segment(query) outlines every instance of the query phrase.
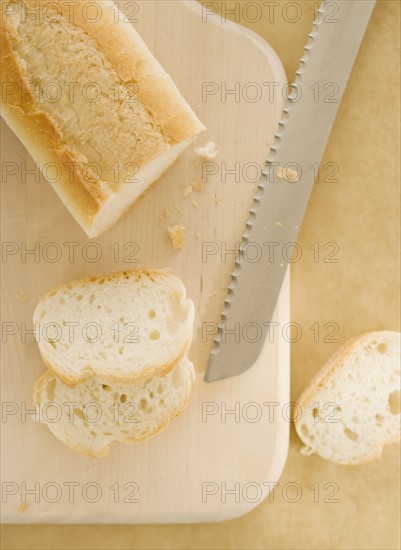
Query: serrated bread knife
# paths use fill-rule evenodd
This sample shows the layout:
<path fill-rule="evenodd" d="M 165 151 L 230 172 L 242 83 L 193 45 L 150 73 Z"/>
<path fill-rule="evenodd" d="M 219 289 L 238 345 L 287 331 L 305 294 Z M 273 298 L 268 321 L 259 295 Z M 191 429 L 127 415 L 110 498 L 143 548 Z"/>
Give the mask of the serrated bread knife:
<path fill-rule="evenodd" d="M 315 166 L 321 161 L 335 117 L 360 45 L 376 0 L 326 0 L 319 8 L 298 70 L 297 75 L 261 180 L 254 201 L 243 237 L 240 256 L 232 276 L 219 329 L 204 378 L 204 382 L 212 382 L 239 375 L 251 367 L 261 354 L 287 268 L 315 179 Z M 251 243 L 270 245 L 270 249 L 285 253 L 270 254 L 268 259 L 252 262 L 244 258 L 245 247 Z M 232 338 L 233 327 L 243 327 L 249 323 L 260 328 L 260 338 Z"/>

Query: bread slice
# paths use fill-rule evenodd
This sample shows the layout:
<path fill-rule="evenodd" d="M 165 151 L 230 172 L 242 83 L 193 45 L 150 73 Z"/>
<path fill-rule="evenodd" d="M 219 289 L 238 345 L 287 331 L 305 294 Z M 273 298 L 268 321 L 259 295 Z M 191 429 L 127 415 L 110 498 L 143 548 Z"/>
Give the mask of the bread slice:
<path fill-rule="evenodd" d="M 307 455 L 315 453 L 326 459 L 342 464 L 357 464 L 371 461 L 381 456 L 383 445 L 400 441 L 400 360 L 401 336 L 400 332 L 380 331 L 365 334 L 348 342 L 332 356 L 305 392 L 300 396 L 298 403 L 302 410 L 302 414 L 295 424 L 297 433 L 306 446 L 302 452 Z"/>
<path fill-rule="evenodd" d="M 94 377 L 72 389 L 64 384 L 46 369 L 35 383 L 34 394 L 34 402 L 39 404 L 41 422 L 45 423 L 53 434 L 71 449 L 96 457 L 105 456 L 114 441 L 129 443 L 140 442 L 156 434 L 165 428 L 173 417 L 181 414 L 188 402 L 192 383 L 194 379 L 194 369 L 192 363 L 185 357 L 171 372 L 163 377 L 155 377 L 143 384 L 128 386 L 102 384 Z"/>
<path fill-rule="evenodd" d="M 2 115 L 42 169 L 43 173 L 75 219 L 90 237 L 95 237 L 112 225 L 155 180 L 174 162 L 177 157 L 205 128 L 181 95 L 171 78 L 159 64 L 134 28 L 111 0 L 66 2 L 61 0 L 1 0 L 1 94 Z"/>
<path fill-rule="evenodd" d="M 186 298 L 185 287 L 179 279 L 168 272 L 155 270 L 134 270 L 115 273 L 104 276 L 100 275 L 62 285 L 41 298 L 34 312 L 33 318 L 37 341 L 42 358 L 47 367 L 66 384 L 72 387 L 95 375 L 101 383 L 135 384 L 142 383 L 154 376 L 160 376 L 171 371 L 185 355 L 192 339 L 194 316 L 194 306 L 192 301 Z"/>

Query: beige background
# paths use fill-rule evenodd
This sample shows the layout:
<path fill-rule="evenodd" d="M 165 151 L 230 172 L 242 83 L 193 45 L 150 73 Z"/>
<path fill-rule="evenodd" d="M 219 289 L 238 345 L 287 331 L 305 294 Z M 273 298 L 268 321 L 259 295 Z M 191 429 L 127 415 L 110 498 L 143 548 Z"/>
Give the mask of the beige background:
<path fill-rule="evenodd" d="M 338 338 L 341 344 L 348 338 L 370 330 L 390 329 L 399 330 L 399 170 L 399 81 L 400 5 L 398 0 L 378 2 L 353 71 L 323 162 L 335 162 L 339 165 L 338 183 L 319 182 L 315 187 L 299 239 L 304 250 L 314 243 L 337 242 L 339 263 L 313 262 L 312 253 L 294 266 L 292 272 L 292 320 L 302 325 L 303 337 L 292 348 L 292 396 L 295 400 L 311 377 L 339 344 L 322 342 L 323 330 L 319 343 L 314 343 L 312 331 L 308 327 L 317 322 L 322 326 L 329 321 L 339 325 Z M 45 548 L 198 549 L 226 548 L 261 549 L 388 549 L 399 548 L 399 446 L 386 447 L 381 462 L 355 467 L 338 466 L 314 457 L 306 458 L 299 454 L 300 442 L 292 430 L 288 461 L 279 484 L 295 482 L 302 488 L 302 496 L 297 503 L 286 502 L 279 488 L 274 491 L 274 502 L 265 502 L 247 516 L 226 523 L 205 525 L 129 526 L 7 526 L 2 527 L 1 547 L 5 549 Z M 293 77 L 311 22 L 315 2 L 301 1 L 303 17 L 298 23 L 287 23 L 281 14 L 285 1 L 276 10 L 274 24 L 268 24 L 264 17 L 259 23 L 243 23 L 269 41 L 283 61 L 290 81 Z M 325 503 L 323 498 L 329 494 L 323 488 L 328 481 L 338 484 L 337 503 Z M 310 486 L 317 482 L 321 488 L 319 502 L 315 503 Z M 219 2 L 229 8 L 234 2 Z"/>

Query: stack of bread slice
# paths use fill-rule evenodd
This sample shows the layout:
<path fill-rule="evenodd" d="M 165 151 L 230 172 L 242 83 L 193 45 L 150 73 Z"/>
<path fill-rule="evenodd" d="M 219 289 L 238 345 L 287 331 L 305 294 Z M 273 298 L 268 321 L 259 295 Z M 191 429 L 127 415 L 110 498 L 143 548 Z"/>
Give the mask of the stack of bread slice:
<path fill-rule="evenodd" d="M 34 312 L 34 321 L 38 346 L 46 368 L 35 384 L 34 401 L 39 404 L 41 421 L 47 424 L 52 433 L 70 448 L 97 457 L 105 455 L 114 441 L 131 443 L 142 441 L 157 433 L 168 425 L 171 418 L 180 414 L 187 406 L 194 377 L 194 368 L 186 354 L 192 339 L 194 316 L 194 304 L 186 296 L 185 287 L 179 279 L 168 272 L 155 270 L 134 270 L 94 277 L 65 284 L 41 298 Z"/>

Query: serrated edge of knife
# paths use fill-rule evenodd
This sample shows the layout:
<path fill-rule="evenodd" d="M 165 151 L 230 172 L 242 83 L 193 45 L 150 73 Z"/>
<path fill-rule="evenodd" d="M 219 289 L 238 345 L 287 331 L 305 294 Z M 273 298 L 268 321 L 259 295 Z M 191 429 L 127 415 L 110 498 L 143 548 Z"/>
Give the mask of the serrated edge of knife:
<path fill-rule="evenodd" d="M 231 281 L 227 289 L 227 295 L 224 301 L 224 306 L 221 315 L 221 320 L 218 328 L 218 332 L 214 339 L 214 346 L 210 354 L 209 363 L 219 353 L 221 345 L 222 324 L 226 321 L 231 309 L 231 303 L 234 296 L 238 279 L 241 274 L 241 253 L 239 258 L 235 263 L 235 267 L 231 275 Z M 299 62 L 299 66 L 295 74 L 295 81 L 290 85 L 295 86 L 301 82 L 310 53 L 310 51 L 314 45 L 315 39 L 322 21 L 321 15 L 322 15 L 326 1 L 324 1 L 317 11 L 317 16 L 312 25 L 312 29 L 308 35 L 307 43 L 304 47 L 304 52 Z M 270 149 L 266 162 L 267 169 L 261 172 L 266 176 L 266 170 L 269 171 L 268 165 L 273 162 L 281 143 L 293 105 L 289 102 L 284 108 L 274 137 L 274 141 Z M 249 214 L 246 224 L 246 228 L 241 238 L 241 243 L 240 252 L 250 238 L 255 219 L 265 192 L 265 184 L 261 178 Z M 289 101 L 291 98 L 291 94 L 289 94 Z"/>

